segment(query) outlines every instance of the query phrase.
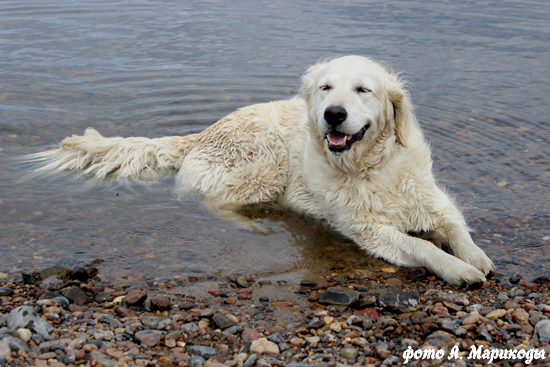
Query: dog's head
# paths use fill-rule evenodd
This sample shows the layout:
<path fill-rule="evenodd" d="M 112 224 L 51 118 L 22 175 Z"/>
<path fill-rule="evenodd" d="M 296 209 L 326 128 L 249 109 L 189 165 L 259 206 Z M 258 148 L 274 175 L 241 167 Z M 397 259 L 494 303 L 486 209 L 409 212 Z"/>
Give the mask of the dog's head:
<path fill-rule="evenodd" d="M 407 147 L 406 124 L 411 123 L 412 116 L 409 96 L 398 76 L 389 72 L 379 64 L 368 58 L 357 56 L 346 56 L 327 62 L 322 62 L 310 68 L 303 78 L 302 95 L 307 103 L 310 127 L 317 137 L 324 140 L 324 146 L 329 156 L 342 156 L 353 150 L 366 149 L 375 143 L 381 134 L 387 135 L 389 130 L 395 143 Z"/>

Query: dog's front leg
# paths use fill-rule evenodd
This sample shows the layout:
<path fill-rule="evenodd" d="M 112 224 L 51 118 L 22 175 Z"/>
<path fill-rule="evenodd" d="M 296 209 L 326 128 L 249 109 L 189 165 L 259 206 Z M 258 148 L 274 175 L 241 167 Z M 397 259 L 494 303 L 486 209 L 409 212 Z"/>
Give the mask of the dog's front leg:
<path fill-rule="evenodd" d="M 438 228 L 433 233 L 440 238 L 443 243 L 447 244 L 453 254 L 462 260 L 474 266 L 485 274 L 485 275 L 494 270 L 495 266 L 486 254 L 473 241 L 465 225 L 461 221 L 450 218 L 444 220 Z"/>
<path fill-rule="evenodd" d="M 486 281 L 483 273 L 475 267 L 443 251 L 430 242 L 417 238 L 405 234 L 392 227 L 381 225 L 356 235 L 350 235 L 363 249 L 372 254 L 383 258 L 398 265 L 411 266 L 424 266 L 435 274 L 449 283 L 456 286 L 465 283 L 469 284 Z"/>

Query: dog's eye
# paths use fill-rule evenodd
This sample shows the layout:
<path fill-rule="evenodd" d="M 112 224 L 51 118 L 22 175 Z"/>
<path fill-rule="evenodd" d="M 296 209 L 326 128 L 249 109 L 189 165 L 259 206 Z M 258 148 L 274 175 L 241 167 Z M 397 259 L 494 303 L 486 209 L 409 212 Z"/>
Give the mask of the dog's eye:
<path fill-rule="evenodd" d="M 356 89 L 357 93 L 368 93 L 372 91 L 367 88 L 363 87 L 359 87 Z"/>
<path fill-rule="evenodd" d="M 321 90 L 326 91 L 330 90 L 333 88 L 329 85 L 324 85 L 320 87 Z"/>

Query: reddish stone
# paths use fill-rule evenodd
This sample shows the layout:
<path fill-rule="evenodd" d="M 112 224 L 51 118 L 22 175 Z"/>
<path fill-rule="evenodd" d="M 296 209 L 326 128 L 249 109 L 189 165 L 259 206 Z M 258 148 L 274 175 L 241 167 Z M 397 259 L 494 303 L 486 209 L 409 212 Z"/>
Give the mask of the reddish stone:
<path fill-rule="evenodd" d="M 124 307 L 117 307 L 115 310 L 115 312 L 119 315 L 123 317 L 132 317 L 137 315 L 132 311 Z"/>
<path fill-rule="evenodd" d="M 525 282 L 524 287 L 530 290 L 535 291 L 539 290 L 540 286 L 539 284 L 533 283 L 526 283 Z"/>
<path fill-rule="evenodd" d="M 433 307 L 431 311 L 432 313 L 436 315 L 440 314 L 447 313 L 449 312 L 447 308 L 445 307 Z"/>
<path fill-rule="evenodd" d="M 81 360 L 85 358 L 85 351 L 81 349 L 79 350 L 78 350 L 74 353 L 75 359 L 76 361 Z"/>
<path fill-rule="evenodd" d="M 247 294 L 240 294 L 236 297 L 240 300 L 249 300 L 251 299 L 251 295 Z"/>
<path fill-rule="evenodd" d="M 353 314 L 356 316 L 364 316 L 374 318 L 377 322 L 380 318 L 380 314 L 376 310 L 371 308 L 366 308 L 368 309 L 359 310 L 354 312 Z"/>
<path fill-rule="evenodd" d="M 254 329 L 251 329 L 247 328 L 242 331 L 241 337 L 244 343 L 250 342 L 256 340 L 258 340 L 261 336 L 259 332 Z"/>
<path fill-rule="evenodd" d="M 396 287 L 398 288 L 402 287 L 403 284 L 399 279 L 395 278 L 391 278 L 389 279 L 388 279 L 384 282 L 388 285 L 391 285 Z"/>
<path fill-rule="evenodd" d="M 227 298 L 225 301 L 226 304 L 231 305 L 236 303 L 236 300 L 232 298 Z"/>
<path fill-rule="evenodd" d="M 270 305 L 273 307 L 280 307 L 293 306 L 293 303 L 290 301 L 282 301 L 278 302 L 274 302 Z"/>
<path fill-rule="evenodd" d="M 222 291 L 218 289 L 211 289 L 207 291 L 209 292 L 208 293 L 212 295 L 216 295 L 217 294 L 222 293 Z"/>
<path fill-rule="evenodd" d="M 139 290 L 132 290 L 125 296 L 124 300 L 128 305 L 135 306 L 139 306 L 143 304 L 147 298 L 147 293 L 143 291 Z"/>
<path fill-rule="evenodd" d="M 249 294 L 253 292 L 253 289 L 251 288 L 243 288 L 245 289 L 241 289 L 237 291 L 237 294 Z"/>

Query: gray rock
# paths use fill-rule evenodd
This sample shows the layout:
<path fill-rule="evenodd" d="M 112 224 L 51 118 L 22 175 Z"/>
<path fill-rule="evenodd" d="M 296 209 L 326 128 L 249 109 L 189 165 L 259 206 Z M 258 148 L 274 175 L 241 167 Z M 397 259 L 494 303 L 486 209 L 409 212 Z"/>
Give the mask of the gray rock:
<path fill-rule="evenodd" d="M 436 331 L 430 335 L 426 338 L 425 342 L 437 348 L 442 348 L 442 346 L 448 342 L 456 339 L 453 335 L 442 331 Z"/>
<path fill-rule="evenodd" d="M 201 346 L 191 346 L 186 350 L 192 355 L 199 355 L 202 357 L 207 359 L 215 355 L 216 351 L 216 349 L 211 347 Z"/>
<path fill-rule="evenodd" d="M 378 300 L 378 304 L 382 307 L 395 307 L 401 305 L 416 307 L 419 303 L 420 299 L 418 293 L 415 291 L 407 291 L 394 290 L 390 291 L 386 291 L 379 295 Z"/>
<path fill-rule="evenodd" d="M 14 330 L 21 328 L 26 328 L 31 330 L 35 332 L 45 338 L 46 338 L 55 330 L 52 326 L 40 317 L 33 307 L 29 306 L 21 306 L 11 311 L 7 318 L 7 325 L 9 329 Z"/>
<path fill-rule="evenodd" d="M 25 343 L 25 342 L 18 338 L 12 336 L 8 334 L 6 334 L 2 336 L 1 340 L 6 343 L 7 343 L 11 351 L 16 351 L 22 350 L 26 352 L 30 351 Z"/>
<path fill-rule="evenodd" d="M 508 295 L 504 293 L 500 293 L 497 297 L 497 301 L 507 301 L 509 299 Z"/>
<path fill-rule="evenodd" d="M 508 292 L 508 296 L 511 298 L 518 297 L 516 296 L 521 296 L 525 293 L 524 290 L 520 289 L 513 289 Z"/>
<path fill-rule="evenodd" d="M 23 271 L 22 273 L 23 283 L 26 284 L 35 284 L 40 280 L 40 276 L 38 272 L 36 270 L 32 269 L 31 270 Z"/>
<path fill-rule="evenodd" d="M 259 357 L 255 354 L 251 354 L 246 360 L 243 364 L 243 367 L 249 367 L 253 366 L 258 358 Z"/>
<path fill-rule="evenodd" d="M 353 348 L 344 348 L 340 349 L 340 354 L 343 358 L 348 359 L 355 359 L 358 357 L 359 353 L 357 349 Z"/>
<path fill-rule="evenodd" d="M 213 323 L 215 324 L 217 328 L 223 330 L 227 329 L 236 325 L 236 323 L 225 315 L 221 313 L 215 313 L 212 318 Z"/>
<path fill-rule="evenodd" d="M 267 339 L 273 342 L 278 344 L 281 343 L 285 342 L 285 338 L 279 333 L 275 333 L 268 336 L 267 335 Z"/>
<path fill-rule="evenodd" d="M 48 290 L 51 291 L 55 291 L 62 288 L 64 283 L 64 282 L 56 277 L 51 277 L 46 279 L 39 285 L 40 289 Z"/>
<path fill-rule="evenodd" d="M 436 299 L 436 302 L 448 302 L 463 306 L 468 306 L 470 301 L 466 298 L 462 296 L 456 294 L 448 293 L 440 293 Z"/>
<path fill-rule="evenodd" d="M 189 367 L 193 367 L 205 364 L 206 360 L 200 356 L 193 356 L 195 357 L 191 357 L 187 362 L 189 366 Z"/>
<path fill-rule="evenodd" d="M 62 295 L 74 303 L 80 306 L 87 304 L 92 302 L 91 298 L 83 291 L 80 288 L 76 287 L 72 287 L 62 291 Z"/>
<path fill-rule="evenodd" d="M 543 320 L 538 322 L 535 326 L 535 333 L 540 337 L 538 338 L 546 337 L 550 337 L 550 320 Z"/>
<path fill-rule="evenodd" d="M 0 296 L 11 296 L 13 294 L 13 290 L 11 288 L 7 287 L 0 287 Z"/>
<path fill-rule="evenodd" d="M 194 323 L 188 323 L 182 325 L 182 331 L 186 333 L 198 332 L 200 329 L 198 325 Z"/>
<path fill-rule="evenodd" d="M 348 306 L 357 303 L 359 300 L 360 293 L 346 288 L 341 288 L 333 287 L 327 289 L 321 296 L 319 300 L 320 303 L 336 305 L 344 305 Z"/>

